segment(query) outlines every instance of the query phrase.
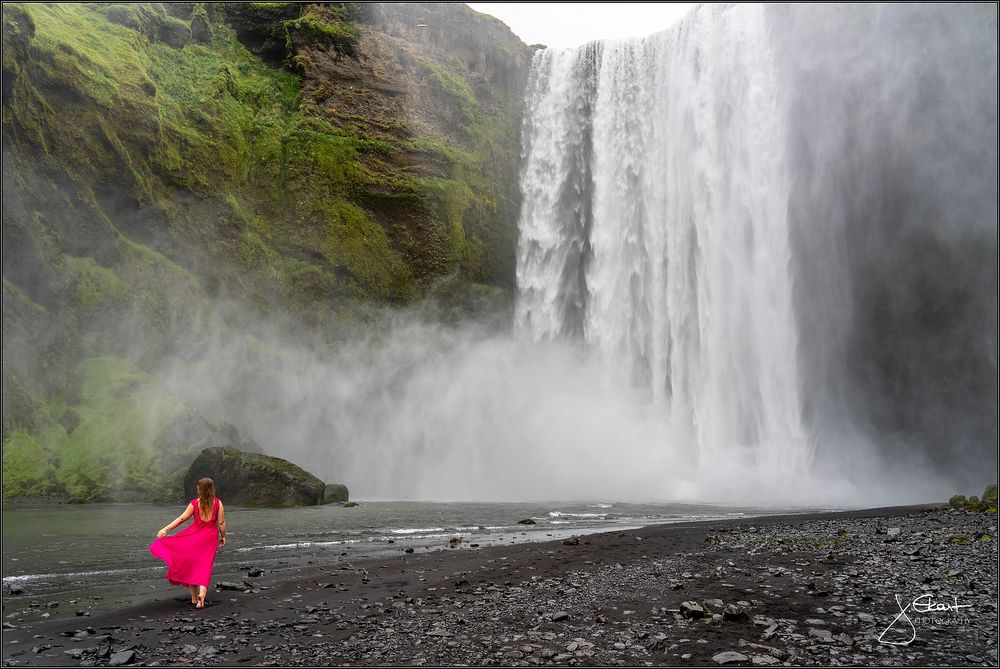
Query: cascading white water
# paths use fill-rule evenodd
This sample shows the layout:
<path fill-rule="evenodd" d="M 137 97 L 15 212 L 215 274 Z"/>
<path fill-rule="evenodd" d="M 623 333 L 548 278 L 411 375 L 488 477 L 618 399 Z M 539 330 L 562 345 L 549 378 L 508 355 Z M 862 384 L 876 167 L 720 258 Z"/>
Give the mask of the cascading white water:
<path fill-rule="evenodd" d="M 540 51 L 534 59 L 527 100 L 517 311 L 518 325 L 538 338 L 576 337 L 612 364 L 623 367 L 670 419 L 675 448 L 695 450 L 703 461 L 732 460 L 787 476 L 805 471 L 812 454 L 801 419 L 787 213 L 790 181 L 783 149 L 785 124 L 763 8 L 704 6 L 675 29 L 645 39 L 591 44 L 576 50 Z"/>

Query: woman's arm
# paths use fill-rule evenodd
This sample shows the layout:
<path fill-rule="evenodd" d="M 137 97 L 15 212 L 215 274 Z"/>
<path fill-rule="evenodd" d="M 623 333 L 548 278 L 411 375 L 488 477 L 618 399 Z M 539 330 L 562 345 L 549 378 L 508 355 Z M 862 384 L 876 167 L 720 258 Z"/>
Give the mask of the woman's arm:
<path fill-rule="evenodd" d="M 161 538 L 167 534 L 170 531 L 184 522 L 194 514 L 193 505 L 189 504 L 185 509 L 185 511 L 177 518 L 168 525 L 157 532 L 157 538 Z"/>
<path fill-rule="evenodd" d="M 221 547 L 225 545 L 227 528 L 224 509 L 222 502 L 220 500 L 219 504 L 218 523 L 217 521 L 219 536 L 219 546 Z"/>

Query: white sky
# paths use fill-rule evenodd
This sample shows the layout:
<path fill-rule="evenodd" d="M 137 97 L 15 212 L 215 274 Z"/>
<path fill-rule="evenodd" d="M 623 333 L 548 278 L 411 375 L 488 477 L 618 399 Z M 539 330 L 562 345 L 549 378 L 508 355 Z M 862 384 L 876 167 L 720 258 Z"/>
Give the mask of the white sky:
<path fill-rule="evenodd" d="M 592 40 L 628 37 L 641 37 L 666 29 L 690 10 L 697 3 L 546 3 L 542 2 L 504 3 L 469 2 L 468 5 L 476 11 L 493 15 L 508 25 L 514 33 L 527 44 L 541 44 L 558 48 L 578 46 Z"/>

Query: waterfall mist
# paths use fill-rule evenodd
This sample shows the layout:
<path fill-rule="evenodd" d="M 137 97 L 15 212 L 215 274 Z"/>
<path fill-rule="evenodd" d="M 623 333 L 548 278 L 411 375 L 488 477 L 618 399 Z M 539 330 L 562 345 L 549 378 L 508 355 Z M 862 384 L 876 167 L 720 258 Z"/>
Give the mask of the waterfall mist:
<path fill-rule="evenodd" d="M 510 331 L 432 325 L 398 312 L 370 339 L 324 353 L 264 344 L 257 337 L 206 336 L 198 352 L 167 370 L 171 389 L 214 415 L 237 423 L 271 453 L 288 458 L 365 498 L 523 500 L 556 499 L 670 500 L 852 506 L 929 501 L 983 485 L 997 465 L 997 14 L 995 5 L 706 6 L 669 30 L 647 38 L 536 52 L 526 98 L 517 305 Z"/>

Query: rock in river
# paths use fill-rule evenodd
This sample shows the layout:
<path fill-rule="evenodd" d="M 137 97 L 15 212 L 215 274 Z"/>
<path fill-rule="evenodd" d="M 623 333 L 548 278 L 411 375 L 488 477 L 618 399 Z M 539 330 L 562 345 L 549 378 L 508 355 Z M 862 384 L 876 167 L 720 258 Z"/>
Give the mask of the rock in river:
<path fill-rule="evenodd" d="M 338 483 L 326 483 L 323 500 L 323 504 L 336 503 L 343 503 L 349 501 L 349 492 L 346 485 Z"/>
<path fill-rule="evenodd" d="M 184 480 L 185 496 L 189 499 L 195 497 L 197 481 L 206 476 L 214 479 L 219 497 L 229 504 L 240 506 L 279 507 L 316 505 L 323 503 L 326 486 L 324 482 L 287 460 L 261 454 L 242 451 L 229 446 L 219 446 L 203 450 L 190 466 Z"/>

